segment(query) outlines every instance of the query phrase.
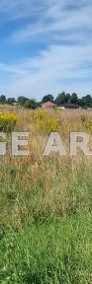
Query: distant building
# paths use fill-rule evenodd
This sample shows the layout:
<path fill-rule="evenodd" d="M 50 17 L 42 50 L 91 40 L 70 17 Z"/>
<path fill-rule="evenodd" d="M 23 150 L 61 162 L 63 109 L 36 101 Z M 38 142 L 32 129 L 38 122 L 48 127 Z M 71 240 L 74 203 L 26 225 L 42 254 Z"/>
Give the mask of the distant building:
<path fill-rule="evenodd" d="M 81 109 L 81 106 L 77 104 L 69 103 L 63 103 L 63 104 L 59 106 L 59 108 L 64 109 Z"/>
<path fill-rule="evenodd" d="M 50 101 L 48 101 L 46 102 L 41 104 L 42 108 L 53 108 L 58 106 L 54 103 Z"/>
<path fill-rule="evenodd" d="M 17 102 L 13 102 L 13 106 L 17 106 Z"/>

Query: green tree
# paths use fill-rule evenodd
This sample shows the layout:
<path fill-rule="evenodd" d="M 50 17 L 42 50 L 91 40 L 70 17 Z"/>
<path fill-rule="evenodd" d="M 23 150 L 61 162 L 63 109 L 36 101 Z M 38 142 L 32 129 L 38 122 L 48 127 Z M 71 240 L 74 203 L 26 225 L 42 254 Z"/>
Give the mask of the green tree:
<path fill-rule="evenodd" d="M 84 97 L 82 97 L 82 101 L 83 101 L 85 107 L 92 107 L 92 98 L 90 94 L 89 94 Z"/>
<path fill-rule="evenodd" d="M 63 93 L 58 94 L 57 98 L 55 99 L 55 103 L 58 105 L 60 105 L 66 102 L 66 96 L 65 92 L 61 92 Z"/>
<path fill-rule="evenodd" d="M 72 93 L 72 95 L 70 97 L 70 102 L 76 104 L 78 100 L 78 97 L 76 93 Z"/>
<path fill-rule="evenodd" d="M 2 94 L 0 97 L 0 102 L 1 104 L 5 104 L 6 103 L 6 99 L 5 95 Z"/>
<path fill-rule="evenodd" d="M 31 100 L 28 99 L 25 103 L 25 107 L 31 109 L 35 109 L 37 105 L 36 106 L 36 102 L 35 99 L 29 99 Z"/>
<path fill-rule="evenodd" d="M 79 105 L 83 107 L 85 104 L 84 100 L 82 99 L 84 98 L 78 98 L 77 102 L 78 104 Z"/>
<path fill-rule="evenodd" d="M 24 106 L 26 102 L 27 100 L 28 102 L 28 98 L 27 98 L 23 96 L 19 96 L 17 100 L 17 102 L 20 106 Z"/>
<path fill-rule="evenodd" d="M 70 101 L 70 94 L 68 92 L 65 96 L 65 101 L 66 103 Z"/>
<path fill-rule="evenodd" d="M 12 104 L 16 102 L 15 98 L 11 98 L 11 97 L 7 99 L 7 103 L 11 105 L 14 105 Z"/>
<path fill-rule="evenodd" d="M 54 99 L 53 95 L 49 94 L 47 95 L 46 95 L 43 97 L 41 102 L 44 103 L 48 101 L 49 101 L 53 102 L 54 100 Z"/>

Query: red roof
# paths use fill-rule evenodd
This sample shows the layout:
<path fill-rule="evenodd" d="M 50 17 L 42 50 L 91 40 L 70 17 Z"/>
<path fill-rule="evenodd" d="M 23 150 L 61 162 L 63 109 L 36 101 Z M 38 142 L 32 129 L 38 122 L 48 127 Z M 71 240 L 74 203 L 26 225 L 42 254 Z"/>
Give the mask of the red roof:
<path fill-rule="evenodd" d="M 44 107 L 55 107 L 56 105 L 56 104 L 50 101 L 40 104 Z"/>

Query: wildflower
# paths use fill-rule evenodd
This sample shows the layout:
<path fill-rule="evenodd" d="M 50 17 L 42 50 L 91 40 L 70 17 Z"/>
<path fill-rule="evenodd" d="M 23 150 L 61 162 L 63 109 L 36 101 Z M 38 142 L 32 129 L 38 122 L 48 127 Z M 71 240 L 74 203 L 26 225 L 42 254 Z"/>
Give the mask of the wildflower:
<path fill-rule="evenodd" d="M 47 134 L 54 131 L 60 131 L 61 129 L 61 125 L 59 120 L 60 119 L 53 116 L 51 116 L 51 115 L 47 110 L 37 109 L 39 110 L 35 110 L 31 112 L 32 123 L 34 124 L 34 128 L 38 131 L 42 133 L 46 133 Z"/>
<path fill-rule="evenodd" d="M 8 112 L 4 113 L 0 112 L 0 131 L 8 132 L 14 129 L 14 126 L 17 121 L 20 117 L 19 115 L 14 112 Z"/>

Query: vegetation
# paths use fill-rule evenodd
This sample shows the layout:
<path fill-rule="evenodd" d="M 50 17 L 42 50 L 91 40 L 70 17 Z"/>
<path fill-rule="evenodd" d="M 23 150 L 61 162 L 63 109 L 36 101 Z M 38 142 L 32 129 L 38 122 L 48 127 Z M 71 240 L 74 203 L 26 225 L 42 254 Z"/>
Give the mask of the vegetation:
<path fill-rule="evenodd" d="M 5 95 L 1 95 L 0 98 L 0 102 L 1 104 L 5 104 L 6 103 L 6 99 Z"/>
<path fill-rule="evenodd" d="M 39 109 L 35 111 L 32 111 L 30 115 L 31 121 L 32 125 L 33 123 L 34 129 L 35 129 L 40 133 L 44 134 L 45 133 L 49 134 L 52 131 L 60 131 L 61 129 L 61 123 L 59 118 L 57 117 L 52 117 L 50 113 L 47 110 Z"/>
<path fill-rule="evenodd" d="M 11 97 L 7 99 L 7 104 L 12 105 L 15 103 L 16 103 L 16 102 L 15 98 L 11 98 Z"/>
<path fill-rule="evenodd" d="M 48 101 L 49 101 L 53 102 L 54 100 L 54 99 L 53 95 L 47 94 L 49 95 L 44 96 L 42 99 L 42 103 L 44 103 Z"/>
<path fill-rule="evenodd" d="M 33 98 L 31 98 L 31 99 L 24 96 L 19 96 L 17 99 L 17 100 L 14 98 L 9 97 L 11 98 L 5 99 L 7 98 L 3 95 L 0 96 L 0 104 L 4 104 L 15 105 L 23 107 L 30 109 L 35 109 L 37 107 L 41 107 L 41 104 L 46 102 L 49 101 L 56 103 L 57 105 L 58 106 L 64 103 L 72 103 L 77 104 L 83 107 L 84 108 L 92 108 L 92 98 L 90 94 L 87 95 L 82 97 L 83 98 L 78 98 L 78 95 L 76 93 L 68 94 L 70 93 L 61 92 L 60 95 L 59 93 L 55 99 L 54 96 L 50 94 L 43 96 L 42 100 L 39 102 L 35 102 L 37 101 Z"/>
<path fill-rule="evenodd" d="M 35 100 L 34 99 L 30 99 L 26 101 L 25 104 L 25 108 L 31 109 L 35 109 L 37 106 L 37 104 Z"/>
<path fill-rule="evenodd" d="M 14 112 L 5 112 L 7 113 L 0 112 L 0 131 L 6 132 L 13 131 L 14 127 L 14 126 L 16 122 L 20 117 L 19 115 Z"/>
<path fill-rule="evenodd" d="M 13 127 L 14 131 L 30 131 L 29 147 L 30 151 L 29 156 L 23 156 L 17 157 L 11 156 L 11 133 L 7 133 L 8 142 L 7 149 L 7 155 L 0 157 L 0 283 L 4 284 L 91 284 L 92 282 L 92 200 L 92 170 L 91 157 L 85 157 L 80 149 L 76 157 L 65 156 L 61 156 L 57 153 L 52 152 L 49 156 L 43 156 L 43 153 L 49 133 L 52 129 L 52 124 L 55 130 L 59 128 L 59 132 L 68 150 L 69 146 L 69 131 L 87 131 L 91 133 L 92 117 L 92 112 L 85 110 L 74 110 L 70 111 L 54 110 L 45 110 L 39 109 L 35 110 L 17 109 L 16 114 L 17 119 Z M 7 116 L 10 122 L 10 114 L 7 115 L 3 109 L 3 115 Z M 92 139 L 90 136 L 90 148 L 92 145 Z M 43 121 L 44 128 L 40 122 Z"/>

